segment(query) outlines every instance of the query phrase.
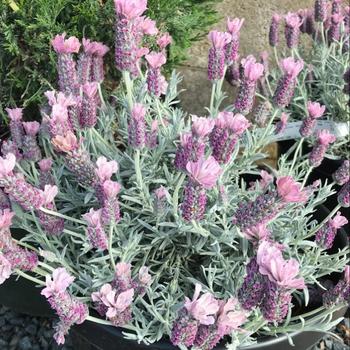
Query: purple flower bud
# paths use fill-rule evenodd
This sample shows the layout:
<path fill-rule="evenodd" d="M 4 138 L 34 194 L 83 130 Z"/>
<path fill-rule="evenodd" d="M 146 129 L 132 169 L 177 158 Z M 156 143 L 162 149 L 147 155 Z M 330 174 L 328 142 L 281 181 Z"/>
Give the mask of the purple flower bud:
<path fill-rule="evenodd" d="M 289 116 L 287 113 L 282 113 L 280 119 L 280 120 L 276 125 L 275 130 L 275 134 L 279 134 L 283 132 L 285 129 L 286 128 Z"/>
<path fill-rule="evenodd" d="M 40 123 L 33 121 L 35 122 L 23 122 L 23 126 L 27 134 L 23 136 L 23 146 L 22 144 L 23 155 L 25 159 L 36 162 L 40 160 L 41 158 L 41 151 L 37 142 L 36 137 L 40 127 Z"/>
<path fill-rule="evenodd" d="M 326 20 L 327 16 L 327 0 L 316 0 L 315 3 L 314 7 L 315 15 L 315 21 L 318 22 L 323 22 Z"/>
<path fill-rule="evenodd" d="M 102 250 L 106 250 L 108 246 L 108 241 L 102 225 L 102 209 L 96 210 L 90 209 L 90 211 L 82 216 L 88 222 L 87 233 L 88 238 L 91 244 L 94 248 Z"/>
<path fill-rule="evenodd" d="M 344 160 L 342 164 L 336 171 L 333 175 L 333 179 L 338 185 L 342 185 L 349 181 L 350 177 L 350 161 L 348 160 Z"/>
<path fill-rule="evenodd" d="M 257 126 L 261 128 L 266 127 L 267 121 L 269 117 L 271 117 L 272 106 L 270 102 L 268 101 L 261 101 L 257 106 L 254 111 L 253 119 Z"/>
<path fill-rule="evenodd" d="M 188 311 L 184 307 L 179 313 L 178 317 L 175 321 L 172 328 L 171 335 L 170 339 L 173 345 L 177 346 L 182 344 L 188 347 L 192 346 L 194 343 L 198 328 L 199 322 L 191 317 Z"/>
<path fill-rule="evenodd" d="M 96 81 L 91 83 L 86 83 L 82 86 L 83 94 L 82 104 L 81 109 L 80 124 L 82 128 L 89 128 L 94 127 L 97 121 L 97 106 L 96 99 L 97 89 L 97 85 Z"/>
<path fill-rule="evenodd" d="M 287 47 L 291 49 L 294 48 L 298 47 L 300 34 L 300 27 L 302 23 L 302 22 L 299 17 L 296 13 L 288 13 L 286 17 L 285 18 L 285 35 Z"/>
<path fill-rule="evenodd" d="M 338 193 L 338 203 L 343 207 L 350 207 L 350 181 L 347 181 L 343 186 Z"/>
<path fill-rule="evenodd" d="M 332 15 L 337 14 L 339 14 L 341 11 L 341 1 L 343 0 L 333 0 L 332 3 L 332 9 L 331 11 Z"/>
<path fill-rule="evenodd" d="M 16 147 L 21 148 L 22 146 L 23 141 L 24 129 L 22 123 L 22 114 L 23 109 L 21 108 L 17 108 L 11 109 L 7 108 L 6 110 L 10 119 L 10 130 L 12 138 L 13 141 L 16 146 Z"/>
<path fill-rule="evenodd" d="M 281 18 L 278 14 L 274 14 L 271 21 L 269 32 L 269 40 L 270 46 L 275 47 L 278 45 L 279 39 L 279 34 L 278 29 Z"/>
<path fill-rule="evenodd" d="M 154 94 L 154 95 L 159 97 L 161 95 L 162 91 L 162 83 L 161 66 L 165 64 L 166 62 L 166 57 L 164 53 L 160 53 L 152 52 L 144 57 L 146 58 L 146 59 L 148 63 L 147 82 L 148 89 L 149 93 Z"/>
<path fill-rule="evenodd" d="M 320 165 L 323 159 L 328 148 L 329 144 L 333 143 L 336 139 L 336 137 L 332 134 L 331 134 L 326 130 L 322 130 L 318 133 L 317 138 L 318 136 L 317 142 L 311 152 L 309 156 L 309 162 L 310 166 L 316 167 Z"/>
<path fill-rule="evenodd" d="M 330 43 L 331 42 L 338 42 L 340 39 L 341 34 L 340 31 L 341 22 L 342 22 L 344 17 L 342 15 L 338 14 L 333 14 L 331 17 L 331 25 L 329 31 L 329 35 L 328 35 Z"/>
<path fill-rule="evenodd" d="M 183 202 L 181 205 L 182 214 L 183 218 L 187 221 L 195 220 L 198 221 L 203 219 L 205 213 L 207 198 L 206 192 L 204 188 L 196 184 L 192 181 L 188 181 L 185 187 L 184 192 L 184 197 Z"/>
<path fill-rule="evenodd" d="M 141 103 L 136 103 L 133 108 L 131 112 L 131 117 L 129 123 L 128 129 L 129 133 L 129 142 L 130 146 L 135 148 L 142 149 L 146 144 L 147 140 L 145 119 L 146 111 L 145 107 Z"/>

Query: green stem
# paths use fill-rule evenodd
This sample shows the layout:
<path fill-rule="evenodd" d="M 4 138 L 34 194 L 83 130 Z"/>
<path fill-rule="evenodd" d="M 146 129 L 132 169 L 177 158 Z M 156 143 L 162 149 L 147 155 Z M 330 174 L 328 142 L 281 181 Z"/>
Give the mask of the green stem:
<path fill-rule="evenodd" d="M 127 98 L 130 112 L 131 112 L 133 105 L 133 101 L 132 86 L 132 82 L 130 78 L 130 73 L 126 71 L 123 71 L 123 78 L 124 80 L 127 93 Z"/>
<path fill-rule="evenodd" d="M 14 270 L 16 274 L 22 277 L 35 283 L 39 285 L 44 285 L 46 284 L 42 281 L 36 278 L 29 275 L 18 269 L 16 269 Z"/>
<path fill-rule="evenodd" d="M 15 243 L 24 247 L 32 250 L 38 253 L 39 253 L 38 249 L 37 249 L 30 245 L 26 243 L 20 241 L 13 238 L 13 240 Z"/>
<path fill-rule="evenodd" d="M 113 237 L 114 227 L 114 223 L 113 221 L 110 225 L 109 232 L 108 249 L 111 262 L 111 265 L 114 272 L 116 269 L 115 262 L 114 260 L 112 248 L 113 244 Z"/>
<path fill-rule="evenodd" d="M 106 104 L 104 100 L 102 92 L 101 83 L 98 83 L 98 92 L 101 102 L 102 108 L 105 108 Z"/>
<path fill-rule="evenodd" d="M 295 151 L 292 163 L 290 169 L 290 174 L 291 174 L 295 165 L 297 157 L 298 157 L 299 152 L 301 148 L 305 138 L 303 137 L 298 141 L 298 145 L 296 150 Z"/>
<path fill-rule="evenodd" d="M 314 168 L 315 167 L 309 166 L 309 168 L 306 174 L 305 175 L 301 188 L 305 188 L 304 187 L 310 174 Z"/>
<path fill-rule="evenodd" d="M 134 163 L 136 176 L 137 184 L 140 190 L 142 191 L 143 187 L 143 182 L 141 169 L 140 164 L 140 150 L 138 149 L 137 148 L 134 154 Z"/>
<path fill-rule="evenodd" d="M 273 48 L 275 61 L 277 66 L 278 66 L 281 71 L 281 69 L 279 64 L 278 51 L 277 53 L 277 48 L 275 45 Z"/>
<path fill-rule="evenodd" d="M 213 118 L 214 114 L 214 110 L 213 112 L 214 104 L 216 88 L 216 84 L 217 84 L 216 82 L 212 84 L 212 89 L 211 93 L 210 106 L 209 111 L 210 109 L 210 114 Z"/>
<path fill-rule="evenodd" d="M 174 191 L 173 198 L 172 203 L 173 201 L 173 206 L 174 216 L 176 217 L 178 216 L 177 211 L 178 205 L 179 191 L 186 177 L 186 174 L 181 174 L 180 178 L 176 186 Z"/>
<path fill-rule="evenodd" d="M 84 239 L 85 237 L 84 235 L 77 233 L 67 229 L 64 229 L 63 232 L 75 237 Z"/>
<path fill-rule="evenodd" d="M 40 210 L 45 213 L 48 214 L 65 219 L 69 221 L 84 225 L 87 225 L 84 221 L 67 216 L 58 212 L 54 211 L 41 207 Z"/>

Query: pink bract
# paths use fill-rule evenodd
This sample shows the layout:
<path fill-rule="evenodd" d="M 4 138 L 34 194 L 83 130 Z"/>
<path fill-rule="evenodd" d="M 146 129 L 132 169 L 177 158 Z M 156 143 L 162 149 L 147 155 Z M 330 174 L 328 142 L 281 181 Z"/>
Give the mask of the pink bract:
<path fill-rule="evenodd" d="M 158 200 L 160 200 L 166 197 L 169 193 L 167 189 L 165 187 L 161 186 L 154 191 L 154 192 Z"/>
<path fill-rule="evenodd" d="M 96 163 L 97 167 L 96 174 L 99 178 L 101 182 L 103 182 L 107 180 L 110 180 L 113 174 L 114 174 L 118 171 L 119 167 L 117 162 L 113 160 L 112 161 L 108 161 L 104 156 L 102 156 L 97 159 Z"/>
<path fill-rule="evenodd" d="M 283 201 L 292 203 L 295 202 L 303 202 L 307 201 L 308 196 L 306 191 L 302 191 L 301 184 L 297 182 L 290 176 L 284 176 L 286 177 L 282 177 L 278 178 L 276 183 L 277 185 L 277 190 L 279 195 L 282 199 Z"/>
<path fill-rule="evenodd" d="M 146 109 L 143 105 L 139 103 L 135 103 L 132 109 L 131 114 L 133 118 L 137 120 L 141 120 L 145 117 L 146 113 Z"/>
<path fill-rule="evenodd" d="M 13 153 L 9 153 L 4 157 L 0 157 L 0 178 L 3 177 L 5 177 L 12 174 L 12 172 L 16 164 L 16 157 Z"/>
<path fill-rule="evenodd" d="M 41 294 L 45 296 L 46 298 L 50 298 L 52 295 L 59 294 L 65 291 L 68 287 L 74 280 L 75 278 L 68 273 L 65 268 L 58 268 L 53 271 L 52 276 L 48 275 L 46 277 L 46 286 L 41 292 Z"/>
<path fill-rule="evenodd" d="M 242 63 L 244 70 L 244 75 L 246 79 L 253 82 L 257 81 L 262 76 L 264 72 L 264 68 L 263 64 L 259 63 L 256 63 L 251 60 L 246 60 L 243 65 Z"/>
<path fill-rule="evenodd" d="M 348 222 L 347 218 L 343 216 L 342 216 L 340 212 L 337 212 L 336 216 L 332 219 L 329 221 L 330 225 L 336 229 L 338 229 L 347 224 Z"/>
<path fill-rule="evenodd" d="M 69 152 L 73 150 L 77 149 L 78 145 L 77 139 L 75 135 L 71 132 L 69 132 L 64 136 L 58 135 L 52 139 L 52 144 L 59 150 L 63 152 Z"/>
<path fill-rule="evenodd" d="M 215 158 L 211 156 L 206 159 L 202 157 L 196 162 L 187 162 L 186 169 L 193 180 L 202 186 L 207 189 L 214 187 L 218 178 L 222 172 L 222 170 L 218 162 L 214 159 Z"/>
<path fill-rule="evenodd" d="M 126 278 L 130 278 L 131 276 L 131 265 L 132 264 L 128 263 L 121 262 L 116 265 L 116 276 Z"/>
<path fill-rule="evenodd" d="M 155 69 L 159 68 L 166 63 L 166 55 L 165 57 L 164 53 L 160 53 L 154 52 L 152 51 L 151 53 L 145 56 L 145 58 L 149 64 L 153 69 Z"/>
<path fill-rule="evenodd" d="M 291 27 L 295 28 L 299 28 L 301 26 L 302 22 L 302 21 L 298 15 L 299 14 L 289 12 L 285 17 L 286 24 Z"/>
<path fill-rule="evenodd" d="M 296 78 L 298 75 L 302 70 L 304 66 L 304 64 L 303 60 L 294 60 L 293 56 L 288 58 L 286 58 L 281 61 L 280 65 L 285 74 L 286 74 L 292 78 Z"/>
<path fill-rule="evenodd" d="M 159 47 L 163 50 L 164 49 L 170 44 L 172 43 L 172 37 L 168 34 L 170 33 L 165 33 L 160 37 L 158 38 L 157 43 Z"/>
<path fill-rule="evenodd" d="M 51 42 L 52 45 L 54 49 L 57 53 L 64 54 L 71 53 L 75 53 L 79 52 L 80 47 L 80 43 L 78 39 L 77 38 L 73 36 L 68 38 L 69 39 L 65 39 L 66 33 L 64 33 L 60 35 L 56 35 L 54 39 Z"/>
<path fill-rule="evenodd" d="M 147 0 L 114 0 L 115 7 L 117 14 L 120 14 L 124 16 L 128 19 L 133 19 L 140 16 L 146 11 L 147 7 Z"/>
<path fill-rule="evenodd" d="M 214 297 L 211 293 L 206 293 L 199 297 L 202 288 L 200 284 L 196 284 L 195 288 L 195 292 L 192 300 L 186 297 L 184 306 L 194 319 L 198 320 L 201 324 L 205 325 L 209 325 L 214 324 L 215 320 L 214 316 L 218 312 L 219 308 L 219 303 Z"/>
<path fill-rule="evenodd" d="M 139 271 L 138 277 L 140 282 L 145 286 L 148 286 L 151 282 L 151 274 L 150 276 L 148 267 L 142 266 Z"/>
<path fill-rule="evenodd" d="M 92 208 L 91 208 L 88 213 L 82 215 L 82 216 L 88 223 L 90 225 L 94 227 L 100 226 L 101 223 L 102 209 L 95 210 Z"/>
<path fill-rule="evenodd" d="M 227 21 L 227 30 L 232 34 L 233 34 L 237 35 L 239 32 L 244 22 L 244 19 L 234 18 L 232 21 L 228 16 Z"/>
<path fill-rule="evenodd" d="M 10 262 L 6 259 L 4 255 L 0 252 L 0 285 L 7 279 L 9 278 L 12 272 L 12 267 Z"/>
<path fill-rule="evenodd" d="M 156 26 L 156 22 L 147 17 L 142 17 L 139 24 L 142 32 L 145 34 L 153 36 L 158 34 L 158 30 Z"/>
<path fill-rule="evenodd" d="M 38 163 L 40 170 L 46 172 L 50 170 L 52 166 L 53 162 L 51 158 L 45 158 L 47 159 L 43 159 L 40 161 Z"/>
<path fill-rule="evenodd" d="M 268 276 L 269 280 L 276 283 L 279 286 L 285 288 L 292 288 L 301 289 L 305 288 L 304 278 L 295 278 L 299 273 L 299 263 L 294 259 L 284 260 L 281 250 L 273 244 L 267 241 L 263 241 L 259 246 L 257 254 L 257 262 L 259 266 L 259 272 L 264 275 Z"/>
<path fill-rule="evenodd" d="M 192 115 L 192 133 L 196 136 L 200 138 L 204 138 L 206 136 L 210 134 L 210 133 L 213 129 L 215 124 L 215 120 L 210 118 L 203 117 L 199 117 L 195 115 Z"/>
<path fill-rule="evenodd" d="M 22 120 L 23 110 L 22 108 L 17 108 L 9 109 L 11 108 L 7 108 L 5 109 L 8 114 L 9 118 L 13 121 L 18 121 Z"/>
<path fill-rule="evenodd" d="M 43 193 L 44 203 L 46 204 L 51 203 L 55 200 L 54 199 L 58 193 L 58 187 L 54 185 L 55 186 L 49 185 L 45 185 Z"/>
<path fill-rule="evenodd" d="M 7 229 L 12 225 L 12 219 L 15 215 L 15 213 L 10 211 L 10 209 L 3 209 L 5 210 L 0 210 L 0 230 Z"/>
<path fill-rule="evenodd" d="M 129 289 L 126 291 L 121 293 L 117 296 L 116 297 L 116 292 L 117 291 L 113 290 L 106 295 L 106 299 L 109 305 L 105 305 L 109 307 L 108 308 L 106 315 L 109 319 L 114 317 L 119 313 L 123 312 L 126 308 L 130 306 L 133 300 L 134 293 L 134 289 Z"/>
<path fill-rule="evenodd" d="M 121 187 L 121 185 L 117 182 L 109 180 L 105 180 L 107 181 L 104 181 L 103 186 L 104 193 L 106 194 L 108 198 L 112 198 L 116 196 L 117 196 L 120 191 Z"/>
<path fill-rule="evenodd" d="M 331 134 L 328 130 L 322 130 L 317 133 L 318 142 L 323 145 L 327 146 L 332 143 L 335 142 L 336 138 L 335 135 Z"/>
<path fill-rule="evenodd" d="M 215 49 L 223 49 L 227 43 L 228 44 L 231 40 L 231 36 L 229 33 L 216 31 L 217 30 L 212 30 L 214 31 L 210 31 L 208 37 L 212 44 Z"/>
<path fill-rule="evenodd" d="M 307 106 L 307 108 L 309 115 L 310 118 L 315 119 L 319 118 L 324 114 L 326 107 L 321 105 L 317 102 L 314 102 L 308 101 Z"/>
<path fill-rule="evenodd" d="M 40 124 L 38 122 L 34 121 L 32 122 L 24 122 L 22 123 L 27 135 L 35 136 L 38 132 L 40 128 Z"/>
<path fill-rule="evenodd" d="M 82 87 L 83 92 L 91 99 L 93 99 L 97 92 L 98 84 L 95 82 L 86 82 Z"/>

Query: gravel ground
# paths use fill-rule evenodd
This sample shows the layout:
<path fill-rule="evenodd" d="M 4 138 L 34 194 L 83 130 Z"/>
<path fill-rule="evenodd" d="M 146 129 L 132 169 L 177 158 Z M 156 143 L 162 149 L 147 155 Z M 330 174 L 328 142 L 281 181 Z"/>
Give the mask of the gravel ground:
<path fill-rule="evenodd" d="M 74 349 L 70 338 L 66 336 L 66 342 L 64 346 L 57 346 L 52 337 L 54 331 L 52 325 L 54 321 L 50 319 L 29 316 L 17 313 L 3 306 L 0 306 L 0 350 L 85 350 L 83 349 Z M 343 322 L 335 328 L 335 334 L 339 337 L 327 336 L 317 345 L 308 350 L 350 350 L 350 326 L 349 317 L 350 313 L 348 312 L 347 316 Z"/>
<path fill-rule="evenodd" d="M 0 350 L 73 350 L 69 337 L 66 338 L 66 342 L 64 346 L 58 346 L 52 338 L 54 331 L 52 325 L 53 321 L 50 319 L 35 317 L 19 314 L 3 306 L 0 306 Z"/>

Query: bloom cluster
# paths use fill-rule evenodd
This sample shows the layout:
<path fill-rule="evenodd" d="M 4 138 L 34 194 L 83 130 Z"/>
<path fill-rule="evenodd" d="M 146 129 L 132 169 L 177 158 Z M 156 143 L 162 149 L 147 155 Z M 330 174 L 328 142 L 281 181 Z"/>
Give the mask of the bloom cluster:
<path fill-rule="evenodd" d="M 196 284 L 194 295 L 192 300 L 186 297 L 184 305 L 178 313 L 178 317 L 174 322 L 171 333 L 171 342 L 175 345 L 183 345 L 189 347 L 193 346 L 193 349 L 203 349 L 210 350 L 214 348 L 224 336 L 238 330 L 241 325 L 247 320 L 247 313 L 241 309 L 237 299 L 231 298 L 226 301 L 215 299 L 213 295 L 208 292 L 200 295 L 202 288 L 201 284 Z"/>
<path fill-rule="evenodd" d="M 94 308 L 98 311 L 101 316 L 104 316 L 111 321 L 114 326 L 122 326 L 128 323 L 132 318 L 132 314 L 131 305 L 134 298 L 138 296 L 142 297 L 145 293 L 147 288 L 151 282 L 151 278 L 147 267 L 141 267 L 136 278 L 132 279 L 131 272 L 131 264 L 125 263 L 118 263 L 116 266 L 115 278 L 110 284 L 108 283 L 103 285 L 98 292 L 94 292 L 91 297 L 94 304 Z"/>
<path fill-rule="evenodd" d="M 285 260 L 282 254 L 282 247 L 275 243 L 266 241 L 262 241 L 259 246 L 255 257 L 253 257 L 247 266 L 247 274 L 241 287 L 238 293 L 239 299 L 244 309 L 249 311 L 256 307 L 259 307 L 265 319 L 270 322 L 282 322 L 287 315 L 292 298 L 291 293 L 293 289 L 305 289 L 304 278 L 297 278 L 299 271 L 299 264 L 295 259 Z"/>

